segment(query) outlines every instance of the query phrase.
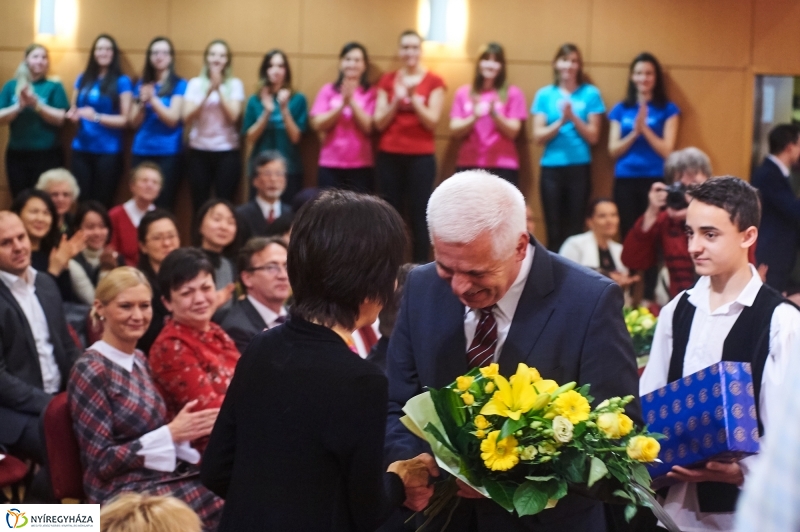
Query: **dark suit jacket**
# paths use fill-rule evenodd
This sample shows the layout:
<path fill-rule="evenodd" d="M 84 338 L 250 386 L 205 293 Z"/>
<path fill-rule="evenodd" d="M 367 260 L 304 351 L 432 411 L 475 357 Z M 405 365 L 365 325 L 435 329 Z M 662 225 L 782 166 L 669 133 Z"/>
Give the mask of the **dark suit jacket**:
<path fill-rule="evenodd" d="M 254 198 L 248 202 L 236 208 L 236 213 L 243 226 L 243 242 L 254 236 L 267 236 L 269 225 L 266 220 L 261 209 Z M 290 223 L 294 213 L 290 205 L 281 202 L 281 216 L 272 223 L 285 222 Z"/>
<path fill-rule="evenodd" d="M 520 362 L 536 367 L 543 377 L 562 383 L 577 381 L 579 385 L 589 383 L 596 402 L 615 396 L 638 395 L 638 381 L 634 350 L 622 316 L 623 295 L 618 285 L 601 275 L 550 252 L 536 241 L 532 266 L 499 359 L 500 370 L 503 375 L 512 375 Z M 428 387 L 441 388 L 467 372 L 464 324 L 465 307 L 452 292 L 449 284 L 438 276 L 433 263 L 410 271 L 396 325 L 390 340 L 387 358 L 387 373 L 389 380 L 389 412 L 387 426 L 386 452 L 388 462 L 430 451 L 426 443 L 409 432 L 399 421 L 405 402 Z M 526 519 L 514 519 L 498 505 L 488 500 L 462 500 L 458 507 L 461 519 L 469 519 L 468 513 L 473 510 L 480 531 L 566 530 L 585 531 L 605 531 L 602 504 L 589 499 L 569 494 L 555 508 Z M 633 401 L 628 412 L 637 423 L 642 424 L 639 401 Z M 467 529 L 462 520 L 453 530 Z"/>
<path fill-rule="evenodd" d="M 6 285 L 0 281 L 0 428 L 0 443 L 11 444 L 17 441 L 30 416 L 38 416 L 53 397 L 44 392 L 41 369 L 34 339 L 25 314 Z M 47 320 L 55 358 L 61 374 L 63 391 L 66 386 L 70 369 L 80 353 L 68 331 L 62 308 L 62 302 L 56 282 L 49 275 L 39 272 L 36 277 L 35 290 Z"/>
<path fill-rule="evenodd" d="M 800 200 L 795 197 L 789 182 L 780 169 L 772 160 L 766 158 L 753 175 L 752 183 L 760 192 L 762 204 L 762 214 L 756 251 L 757 264 L 767 264 L 769 267 L 766 281 L 768 285 L 780 291 L 785 289 L 791 271 L 794 265 L 797 252 L 798 226 L 800 219 Z"/>
<path fill-rule="evenodd" d="M 245 298 L 232 306 L 221 324 L 222 329 L 226 332 L 235 343 L 238 350 L 243 353 L 255 335 L 264 330 L 267 326 L 260 314 L 249 300 Z"/>
<path fill-rule="evenodd" d="M 399 506 L 405 498 L 402 482 L 396 475 L 385 472 L 382 462 L 387 399 L 387 380 L 380 370 L 351 351 L 340 337 L 330 329 L 301 320 L 291 319 L 284 325 L 258 334 L 241 358 L 215 425 L 201 465 L 201 479 L 207 487 L 226 500 L 218 532 L 260 530 L 315 532 L 374 531 L 394 506 Z"/>

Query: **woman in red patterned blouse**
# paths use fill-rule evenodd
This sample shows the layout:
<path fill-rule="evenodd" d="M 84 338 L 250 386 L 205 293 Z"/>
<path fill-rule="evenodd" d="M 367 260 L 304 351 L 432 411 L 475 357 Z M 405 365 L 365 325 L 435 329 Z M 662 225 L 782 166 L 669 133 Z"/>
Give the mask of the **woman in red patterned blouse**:
<path fill-rule="evenodd" d="M 172 314 L 150 349 L 149 360 L 155 381 L 166 401 L 170 414 L 174 415 L 189 401 L 198 400 L 196 410 L 221 407 L 240 355 L 233 341 L 211 318 L 217 306 L 213 266 L 202 251 L 195 248 L 181 248 L 170 253 L 162 263 L 157 277 L 166 309 Z M 202 452 L 207 442 L 207 438 L 193 442 L 193 446 Z"/>

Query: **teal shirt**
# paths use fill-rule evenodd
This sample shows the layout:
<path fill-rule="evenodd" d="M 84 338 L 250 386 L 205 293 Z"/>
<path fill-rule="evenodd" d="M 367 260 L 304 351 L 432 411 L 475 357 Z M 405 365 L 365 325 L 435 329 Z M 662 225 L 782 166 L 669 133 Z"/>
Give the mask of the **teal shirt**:
<path fill-rule="evenodd" d="M 49 150 L 58 146 L 59 140 L 59 127 L 46 123 L 32 108 L 28 107 L 18 114 L 10 124 L 10 131 L 8 149 L 17 150 Z M 61 109 L 68 109 L 69 103 L 63 86 L 60 82 L 46 79 L 42 79 L 32 83 L 33 90 L 42 102 L 49 106 Z M 17 103 L 16 88 L 17 81 L 13 79 L 5 84 L 0 92 L 0 108 L 5 108 Z"/>
<path fill-rule="evenodd" d="M 291 142 L 286 131 L 284 122 L 277 101 L 275 107 L 262 134 L 255 142 L 251 154 L 251 160 L 261 152 L 265 150 L 277 150 L 287 159 L 287 174 L 298 174 L 302 172 L 302 168 L 299 149 L 298 145 Z M 307 102 L 305 96 L 299 93 L 293 93 L 288 104 L 290 114 L 301 132 L 306 132 L 308 124 L 308 115 Z M 258 119 L 265 110 L 258 95 L 251 96 L 248 100 L 243 121 L 243 135 L 246 135 L 247 131 Z"/>

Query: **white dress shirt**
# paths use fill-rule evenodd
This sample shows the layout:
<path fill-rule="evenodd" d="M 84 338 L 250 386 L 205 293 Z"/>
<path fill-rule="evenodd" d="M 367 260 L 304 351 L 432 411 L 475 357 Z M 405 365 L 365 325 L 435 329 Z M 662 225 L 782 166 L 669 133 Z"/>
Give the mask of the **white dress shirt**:
<path fill-rule="evenodd" d="M 123 203 L 123 208 L 130 219 L 134 227 L 138 228 L 143 217 L 148 211 L 152 211 L 156 208 L 154 204 L 152 204 L 148 207 L 147 211 L 140 210 L 136 204 L 134 199 L 131 199 Z"/>
<path fill-rule="evenodd" d="M 189 442 L 174 443 L 172 435 L 166 424 L 156 429 L 141 436 L 139 440 L 142 446 L 136 454 L 144 457 L 145 467 L 152 470 L 166 472 L 171 472 L 175 470 L 178 458 L 193 464 L 200 463 L 200 453 L 190 446 Z M 144 372 L 148 371 L 141 361 L 131 354 L 126 353 L 101 340 L 93 344 L 89 349 L 99 352 L 103 357 L 120 366 L 128 372 L 132 371 L 134 363 Z"/>
<path fill-rule="evenodd" d="M 260 208 L 265 219 L 265 220 L 269 218 L 270 212 L 274 212 L 274 219 L 280 218 L 281 214 L 281 203 L 279 199 L 272 203 L 268 202 L 259 196 L 257 194 L 255 197 L 256 202 Z"/>
<path fill-rule="evenodd" d="M 287 312 L 286 308 L 282 306 L 279 313 L 276 313 L 272 310 L 258 301 L 249 294 L 247 298 L 257 311 L 264 321 L 268 329 L 270 329 L 280 324 L 276 321 L 280 317 L 286 318 Z"/>
<path fill-rule="evenodd" d="M 696 307 L 684 359 L 683 376 L 687 376 L 722 360 L 724 341 L 744 308 L 752 305 L 757 294 L 763 284 L 755 268 L 750 264 L 752 278 L 735 300 L 710 312 L 710 279 L 706 276 L 701 277 L 693 288 L 688 290 L 690 303 Z M 788 304 L 781 304 L 774 310 L 770 324 L 769 354 L 764 368 L 759 399 L 759 416 L 767 435 L 772 406 L 776 404 L 774 397 L 786 374 L 788 364 L 792 357 L 797 356 L 800 345 L 800 312 Z M 734 531 L 734 513 L 700 513 L 697 499 L 695 483 L 680 483 L 671 487 L 663 505 L 684 532 L 715 530 Z M 672 320 L 677 303 L 684 293 L 681 293 L 661 310 L 655 332 L 649 360 L 640 382 L 640 395 L 645 395 L 666 385 L 672 351 L 673 339 Z M 751 455 L 739 462 L 747 479 L 757 457 Z"/>
<path fill-rule="evenodd" d="M 29 266 L 26 276 L 22 277 L 0 270 L 0 277 L 2 281 L 8 288 L 21 308 L 26 318 L 35 342 L 43 383 L 43 389 L 46 393 L 53 394 L 57 393 L 61 387 L 61 374 L 54 355 L 54 350 L 46 317 L 40 302 L 36 295 L 35 282 L 37 271 Z"/>
<path fill-rule="evenodd" d="M 494 362 L 498 360 L 503 346 L 511 326 L 512 321 L 527 280 L 532 265 L 535 248 L 529 243 L 526 254 L 522 262 L 517 278 L 507 292 L 497 303 L 493 311 L 497 326 L 497 341 L 494 356 Z M 464 328 L 467 350 L 473 341 L 480 317 L 480 309 L 472 309 L 468 307 L 465 309 Z"/>

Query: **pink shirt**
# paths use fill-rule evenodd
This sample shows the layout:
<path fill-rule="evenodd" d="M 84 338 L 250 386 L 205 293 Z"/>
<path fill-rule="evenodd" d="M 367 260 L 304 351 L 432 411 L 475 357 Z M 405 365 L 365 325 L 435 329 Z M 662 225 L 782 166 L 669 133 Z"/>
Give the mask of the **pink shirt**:
<path fill-rule="evenodd" d="M 515 86 L 508 86 L 505 101 L 501 101 L 497 91 L 482 92 L 477 98 L 477 104 L 473 103 L 472 85 L 464 85 L 456 91 L 450 115 L 453 118 L 466 118 L 474 113 L 473 106 L 477 106 L 479 115 L 470 134 L 462 143 L 457 160 L 457 167 L 499 168 L 518 169 L 519 165 L 515 142 L 502 135 L 489 114 L 490 106 L 494 105 L 498 113 L 504 117 L 523 120 L 527 118 L 527 108 L 524 93 Z"/>
<path fill-rule="evenodd" d="M 372 140 L 357 125 L 354 118 L 352 109 L 347 105 L 343 110 L 335 126 L 325 133 L 320 152 L 319 161 L 319 166 L 335 168 L 360 168 L 373 166 Z M 342 95 L 334 89 L 334 83 L 328 83 L 320 89 L 310 113 L 312 117 L 323 114 L 340 105 L 342 101 Z M 367 91 L 359 86 L 352 98 L 371 116 L 374 112 L 376 100 L 376 91 L 372 86 Z"/>
<path fill-rule="evenodd" d="M 239 134 L 237 125 L 228 120 L 222 107 L 222 103 L 218 92 L 216 91 L 203 101 L 207 92 L 209 82 L 197 76 L 189 81 L 184 96 L 185 100 L 198 104 L 202 102 L 202 107 L 193 121 L 189 135 L 189 146 L 194 149 L 205 151 L 224 151 L 235 150 L 239 148 Z M 226 97 L 243 103 L 245 96 L 243 83 L 237 78 L 231 78 L 220 89 L 226 93 Z"/>

